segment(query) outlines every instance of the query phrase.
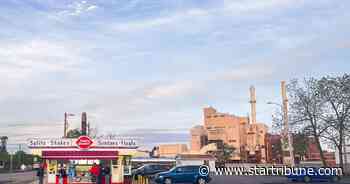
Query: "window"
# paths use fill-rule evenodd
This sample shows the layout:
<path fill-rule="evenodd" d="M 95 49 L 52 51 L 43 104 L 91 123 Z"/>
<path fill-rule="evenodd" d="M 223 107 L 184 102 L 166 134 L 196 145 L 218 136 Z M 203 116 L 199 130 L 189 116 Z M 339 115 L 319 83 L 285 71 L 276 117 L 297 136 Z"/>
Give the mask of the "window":
<path fill-rule="evenodd" d="M 178 167 L 176 170 L 177 173 L 181 173 L 185 171 L 184 170 L 183 167 Z"/>
<path fill-rule="evenodd" d="M 5 163 L 3 163 L 5 162 L 0 160 L 0 168 L 4 168 Z"/>

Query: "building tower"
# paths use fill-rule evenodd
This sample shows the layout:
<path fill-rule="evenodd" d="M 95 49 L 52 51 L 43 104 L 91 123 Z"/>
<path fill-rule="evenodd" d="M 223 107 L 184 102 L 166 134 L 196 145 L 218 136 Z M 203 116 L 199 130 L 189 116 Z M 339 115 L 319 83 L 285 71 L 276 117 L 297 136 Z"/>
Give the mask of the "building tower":
<path fill-rule="evenodd" d="M 294 166 L 295 163 L 294 158 L 294 153 L 292 140 L 292 136 L 289 131 L 288 112 L 288 99 L 287 95 L 286 82 L 282 80 L 281 85 L 282 104 L 283 112 L 283 129 L 282 148 L 283 152 L 289 154 L 284 156 L 284 164 L 288 164 L 289 165 Z"/>
<path fill-rule="evenodd" d="M 250 88 L 250 96 L 251 112 L 251 123 L 254 124 L 256 123 L 256 95 L 255 88 L 256 87 L 252 86 Z"/>
<path fill-rule="evenodd" d="M 82 135 L 87 135 L 87 116 L 86 112 L 83 112 L 82 115 L 81 127 Z"/>

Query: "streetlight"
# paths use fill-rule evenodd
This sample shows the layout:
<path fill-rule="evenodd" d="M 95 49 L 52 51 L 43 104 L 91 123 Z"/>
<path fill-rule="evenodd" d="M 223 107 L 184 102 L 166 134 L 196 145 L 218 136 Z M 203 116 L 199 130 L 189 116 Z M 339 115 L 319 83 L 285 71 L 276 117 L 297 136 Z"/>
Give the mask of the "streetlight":
<path fill-rule="evenodd" d="M 295 164 L 294 157 L 294 153 L 292 141 L 292 135 L 290 134 L 288 122 L 288 109 L 284 99 L 284 104 L 282 105 L 278 103 L 274 102 L 267 102 L 267 104 L 272 105 L 276 105 L 280 107 L 283 114 L 282 118 L 284 123 L 283 132 L 283 137 L 288 139 L 288 149 L 290 156 L 290 160 L 292 168 Z"/>

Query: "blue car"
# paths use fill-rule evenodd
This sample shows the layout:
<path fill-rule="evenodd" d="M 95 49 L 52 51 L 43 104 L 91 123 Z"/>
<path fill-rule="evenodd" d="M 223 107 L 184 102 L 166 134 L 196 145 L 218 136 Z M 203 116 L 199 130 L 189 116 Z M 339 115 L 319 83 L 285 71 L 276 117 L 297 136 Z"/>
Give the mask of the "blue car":
<path fill-rule="evenodd" d="M 310 168 L 305 168 L 305 170 L 308 170 L 312 172 L 297 172 L 287 175 L 287 177 L 289 181 L 298 182 L 303 182 L 307 183 L 312 182 L 320 182 L 324 181 L 331 182 L 338 182 L 340 179 L 340 175 L 339 177 L 336 173 L 320 174 L 319 171 L 320 168 L 314 168 L 308 167 Z"/>
<path fill-rule="evenodd" d="M 177 166 L 166 172 L 162 172 L 157 174 L 155 177 L 155 182 L 159 184 L 166 184 L 183 183 L 204 184 L 208 183 L 212 180 L 211 179 L 209 175 L 209 168 L 205 166 Z"/>

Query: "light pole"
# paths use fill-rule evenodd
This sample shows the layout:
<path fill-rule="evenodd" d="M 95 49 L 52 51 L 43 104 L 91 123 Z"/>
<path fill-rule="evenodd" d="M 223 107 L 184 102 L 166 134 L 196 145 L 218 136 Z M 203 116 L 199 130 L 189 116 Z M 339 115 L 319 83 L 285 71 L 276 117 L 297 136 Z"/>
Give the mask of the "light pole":
<path fill-rule="evenodd" d="M 280 107 L 282 112 L 283 112 L 283 117 L 282 115 L 283 123 L 283 138 L 287 138 L 288 142 L 288 149 L 290 157 L 290 163 L 293 168 L 295 164 L 294 157 L 294 153 L 292 141 L 292 137 L 289 130 L 288 115 L 288 110 L 286 106 L 278 103 L 272 102 L 267 102 L 267 104 L 272 105 L 276 105 Z"/>

